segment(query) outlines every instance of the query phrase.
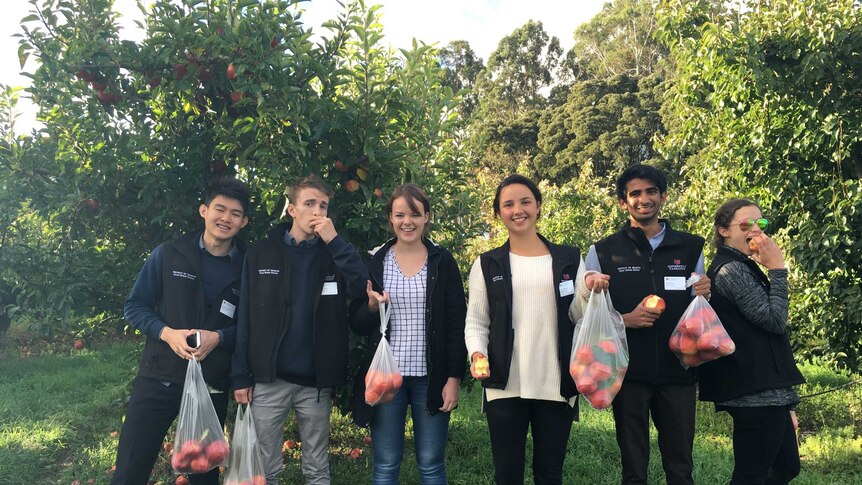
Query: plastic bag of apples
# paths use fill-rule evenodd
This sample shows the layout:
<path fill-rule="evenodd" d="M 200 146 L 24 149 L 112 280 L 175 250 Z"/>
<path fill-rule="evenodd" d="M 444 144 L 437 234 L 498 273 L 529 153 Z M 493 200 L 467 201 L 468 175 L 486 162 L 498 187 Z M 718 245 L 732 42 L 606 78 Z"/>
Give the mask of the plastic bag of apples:
<path fill-rule="evenodd" d="M 232 447 L 227 467 L 227 472 L 224 479 L 224 485 L 265 485 L 266 482 L 262 465 L 259 445 L 249 405 L 238 405 L 237 414 L 232 440 Z"/>
<path fill-rule="evenodd" d="M 381 338 L 371 363 L 365 377 L 365 402 L 371 406 L 391 401 L 403 383 L 403 379 L 392 351 L 386 338 L 386 331 L 390 315 L 391 306 L 380 302 L 380 328 Z"/>
<path fill-rule="evenodd" d="M 684 368 L 694 367 L 732 353 L 735 351 L 735 344 L 728 334 L 714 310 L 703 296 L 696 296 L 683 314 L 671 335 L 669 341 L 670 350 L 678 357 Z"/>
<path fill-rule="evenodd" d="M 605 290 L 600 293 L 591 292 L 584 314 L 575 329 L 569 370 L 580 394 L 596 409 L 608 408 L 621 387 L 628 364 L 628 350 L 623 320 L 621 316 L 613 307 L 610 296 Z"/>
<path fill-rule="evenodd" d="M 204 380 L 200 364 L 195 358 L 189 360 L 179 414 L 179 418 L 171 463 L 175 473 L 205 473 L 212 469 L 226 464 L 229 452 L 229 448 L 209 394 L 208 388 Z"/>

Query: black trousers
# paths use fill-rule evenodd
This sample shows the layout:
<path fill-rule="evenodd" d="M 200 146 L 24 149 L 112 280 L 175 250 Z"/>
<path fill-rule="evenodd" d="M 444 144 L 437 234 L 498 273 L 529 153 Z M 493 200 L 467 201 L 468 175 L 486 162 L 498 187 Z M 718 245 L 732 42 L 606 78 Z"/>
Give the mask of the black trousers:
<path fill-rule="evenodd" d="M 735 485 L 787 484 L 800 473 L 800 461 L 795 432 L 787 406 L 772 406 L 770 407 L 723 407 L 733 417 L 733 447 L 735 464 L 730 484 Z"/>
<path fill-rule="evenodd" d="M 155 379 L 138 376 L 133 381 L 131 394 L 126 411 L 126 417 L 121 429 L 116 462 L 116 468 L 111 481 L 111 485 L 145 485 L 148 481 L 167 432 L 179 413 L 183 389 L 183 385 L 171 384 L 167 386 Z M 187 475 L 191 484 L 200 485 L 219 485 L 219 469 L 215 468 L 207 473 L 196 475 Z M 220 422 L 224 426 L 227 410 L 228 392 L 210 394 L 214 406 Z"/>
<path fill-rule="evenodd" d="M 499 485 L 520 485 L 524 483 L 526 438 L 529 426 L 533 439 L 533 467 L 534 483 L 538 485 L 553 484 L 558 485 L 562 484 L 562 470 L 569 436 L 575 412 L 566 402 L 557 402 L 542 400 L 514 398 L 491 400 L 484 405 L 488 422 L 492 453 L 495 470 L 495 482 Z"/>
<path fill-rule="evenodd" d="M 622 484 L 647 484 L 650 447 L 649 432 L 650 415 L 658 433 L 658 443 L 661 454 L 663 467 L 668 485 L 690 485 L 694 483 L 692 475 L 693 466 L 692 455 L 695 427 L 696 393 L 694 384 L 687 385 L 651 384 L 633 381 L 625 381 L 613 402 L 613 412 L 616 428 L 616 435 L 621 454 L 622 474 Z"/>

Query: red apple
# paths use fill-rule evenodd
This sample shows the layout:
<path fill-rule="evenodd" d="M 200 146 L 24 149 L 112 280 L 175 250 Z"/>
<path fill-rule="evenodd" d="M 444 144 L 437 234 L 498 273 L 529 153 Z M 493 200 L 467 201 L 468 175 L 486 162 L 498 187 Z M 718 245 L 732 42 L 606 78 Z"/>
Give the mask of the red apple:
<path fill-rule="evenodd" d="M 669 347 L 672 352 L 676 353 L 680 353 L 680 344 L 681 332 L 676 331 L 672 334 L 669 340 Z"/>
<path fill-rule="evenodd" d="M 597 390 L 588 398 L 592 406 L 597 409 L 605 409 L 611 405 L 612 399 L 613 397 L 608 390 Z"/>
<path fill-rule="evenodd" d="M 703 321 L 699 318 L 694 317 L 690 317 L 679 324 L 679 330 L 685 335 L 697 338 L 701 336 L 703 332 Z"/>
<path fill-rule="evenodd" d="M 266 480 L 264 476 L 260 475 L 255 475 L 257 476 L 252 477 L 251 484 L 254 485 L 266 485 Z"/>
<path fill-rule="evenodd" d="M 687 355 L 695 355 L 697 352 L 697 347 L 696 340 L 690 336 L 684 334 L 680 339 L 680 353 Z"/>
<path fill-rule="evenodd" d="M 233 103 L 237 103 L 238 102 L 244 98 L 244 92 L 240 91 L 232 91 L 230 95 Z"/>
<path fill-rule="evenodd" d="M 590 364 L 590 371 L 593 377 L 597 382 L 601 382 L 607 379 L 611 376 L 611 369 L 609 366 L 598 361 L 594 361 L 594 362 Z"/>
<path fill-rule="evenodd" d="M 88 82 L 92 81 L 94 79 L 94 75 L 90 72 L 88 70 L 81 68 L 83 69 L 78 70 L 76 74 L 76 77 L 83 81 Z"/>
<path fill-rule="evenodd" d="M 208 81 L 212 79 L 212 71 L 208 68 L 203 65 L 200 65 L 198 69 L 198 75 L 200 80 L 203 81 Z"/>
<path fill-rule="evenodd" d="M 339 160 L 336 160 L 335 165 L 336 170 L 340 172 L 345 172 L 349 169 L 348 168 L 344 163 Z"/>
<path fill-rule="evenodd" d="M 575 359 L 578 363 L 589 364 L 595 360 L 595 357 L 591 347 L 588 345 L 583 345 L 576 350 Z"/>
<path fill-rule="evenodd" d="M 177 477 L 175 481 L 175 485 L 189 485 L 189 481 L 187 477 L 185 475 L 181 475 Z"/>
<path fill-rule="evenodd" d="M 89 81 L 91 86 L 94 90 L 101 91 L 105 90 L 107 86 L 103 83 L 96 80 Z"/>
<path fill-rule="evenodd" d="M 370 436 L 366 436 L 363 438 L 363 442 L 367 445 L 370 445 L 372 442 L 372 437 Z"/>
<path fill-rule="evenodd" d="M 208 471 L 213 467 L 204 455 L 200 455 L 192 460 L 190 464 L 190 467 L 193 473 L 203 473 Z"/>
<path fill-rule="evenodd" d="M 403 378 L 399 372 L 395 372 L 390 375 L 390 381 L 393 389 L 399 389 L 403 383 Z"/>
<path fill-rule="evenodd" d="M 351 179 L 346 182 L 344 187 L 347 192 L 354 192 L 359 189 L 359 182 L 353 179 Z"/>
<path fill-rule="evenodd" d="M 234 80 L 236 79 L 236 70 L 235 65 L 231 63 L 227 68 L 227 75 L 229 79 Z"/>
<path fill-rule="evenodd" d="M 198 441 L 193 439 L 187 441 L 181 445 L 181 452 L 186 454 L 191 459 L 195 458 L 203 452 L 203 448 L 202 444 Z"/>
<path fill-rule="evenodd" d="M 759 252 L 760 241 L 758 237 L 754 237 L 748 240 L 748 245 L 751 250 L 756 253 L 760 253 Z"/>
<path fill-rule="evenodd" d="M 378 198 L 382 198 L 384 194 L 383 193 L 382 189 L 379 187 L 378 187 L 374 189 L 373 194 Z"/>
<path fill-rule="evenodd" d="M 227 442 L 220 440 L 214 441 L 208 444 L 205 450 L 205 455 L 210 464 L 222 464 L 229 454 L 229 448 Z"/>
<path fill-rule="evenodd" d="M 610 354 L 616 354 L 617 349 L 615 343 L 611 340 L 603 340 L 598 343 L 598 347 L 602 349 L 605 353 Z"/>
<path fill-rule="evenodd" d="M 697 341 L 697 347 L 698 351 L 703 352 L 707 352 L 716 351 L 719 347 L 721 338 L 715 333 L 710 331 L 703 334 Z"/>
<path fill-rule="evenodd" d="M 735 351 L 735 344 L 730 337 L 723 337 L 720 341 L 718 348 L 718 352 L 722 355 L 729 355 Z"/>
<path fill-rule="evenodd" d="M 182 451 L 174 453 L 171 459 L 171 464 L 173 469 L 180 471 L 185 470 L 188 466 L 189 460 L 185 453 L 184 454 Z"/>
<path fill-rule="evenodd" d="M 358 459 L 362 453 L 362 450 L 358 448 L 354 448 L 350 453 L 349 456 L 352 459 Z"/>
<path fill-rule="evenodd" d="M 80 350 L 84 349 L 85 345 L 84 341 L 81 339 L 75 339 L 73 345 L 75 350 Z"/>
<path fill-rule="evenodd" d="M 682 355 L 682 363 L 689 367 L 695 367 L 704 362 L 699 356 L 695 355 Z"/>
<path fill-rule="evenodd" d="M 113 104 L 117 102 L 123 98 L 120 94 L 110 93 L 106 91 L 97 91 L 97 100 L 103 105 L 108 105 Z"/>
<path fill-rule="evenodd" d="M 646 298 L 644 302 L 644 306 L 651 309 L 655 309 L 661 312 L 665 310 L 666 306 L 665 301 L 660 297 L 656 295 L 652 294 Z"/>
<path fill-rule="evenodd" d="M 179 80 L 184 78 L 187 73 L 187 68 L 185 64 L 179 63 L 175 63 L 172 67 L 175 77 L 175 78 Z"/>
<path fill-rule="evenodd" d="M 278 37 L 274 37 L 273 39 L 272 37 L 270 44 L 271 48 L 277 48 L 280 43 L 280 38 Z"/>
<path fill-rule="evenodd" d="M 297 446 L 297 442 L 291 439 L 289 439 L 284 441 L 283 445 L 283 449 L 287 450 L 291 450 L 296 448 Z"/>
<path fill-rule="evenodd" d="M 576 387 L 579 393 L 586 395 L 590 395 L 597 391 L 598 387 L 597 383 L 593 378 L 589 377 L 583 377 L 576 383 Z"/>

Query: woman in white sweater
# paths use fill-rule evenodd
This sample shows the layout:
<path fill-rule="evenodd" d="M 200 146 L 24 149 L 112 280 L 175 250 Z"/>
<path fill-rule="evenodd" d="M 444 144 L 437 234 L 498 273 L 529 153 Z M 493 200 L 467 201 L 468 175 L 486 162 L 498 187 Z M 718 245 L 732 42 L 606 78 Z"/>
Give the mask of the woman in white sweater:
<path fill-rule="evenodd" d="M 482 254 L 474 263 L 469 278 L 469 300 L 465 331 L 465 337 L 473 377 L 481 381 L 484 388 L 484 409 L 488 421 L 496 484 L 520 484 L 524 483 L 526 432 L 531 428 L 533 439 L 533 474 L 535 484 L 562 484 L 562 470 L 570 429 L 574 418 L 577 390 L 567 371 L 571 351 L 574 323 L 580 316 L 591 289 L 598 291 L 608 286 L 608 276 L 595 273 L 586 273 L 579 251 L 574 247 L 552 244 L 538 233 L 536 224 L 540 214 L 542 197 L 538 187 L 526 177 L 511 174 L 498 185 L 493 205 L 495 213 L 507 228 L 509 240 L 502 246 Z"/>

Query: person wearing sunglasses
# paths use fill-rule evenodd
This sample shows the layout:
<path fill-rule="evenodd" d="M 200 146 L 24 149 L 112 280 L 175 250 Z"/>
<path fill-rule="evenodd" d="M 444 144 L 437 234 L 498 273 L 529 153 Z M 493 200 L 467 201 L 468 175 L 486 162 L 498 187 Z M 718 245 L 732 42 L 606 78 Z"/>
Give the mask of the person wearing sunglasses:
<path fill-rule="evenodd" d="M 745 199 L 730 199 L 717 210 L 714 223 L 714 243 L 718 251 L 706 274 L 713 282 L 710 302 L 736 346 L 734 353 L 699 366 L 700 400 L 714 402 L 717 411 L 727 411 L 733 419 L 733 445 L 735 462 L 730 484 L 787 483 L 800 473 L 800 460 L 791 412 L 800 399 L 792 387 L 805 382 L 793 359 L 787 331 L 788 315 L 788 294 L 787 271 L 783 254 L 775 241 L 764 233 L 769 224 L 755 203 Z"/>

